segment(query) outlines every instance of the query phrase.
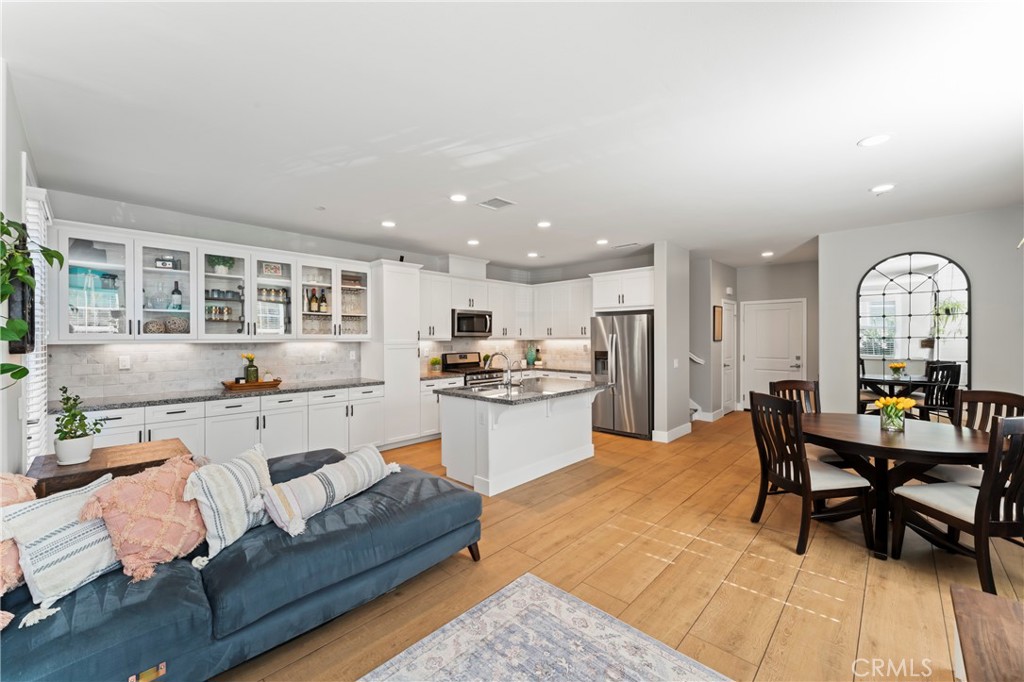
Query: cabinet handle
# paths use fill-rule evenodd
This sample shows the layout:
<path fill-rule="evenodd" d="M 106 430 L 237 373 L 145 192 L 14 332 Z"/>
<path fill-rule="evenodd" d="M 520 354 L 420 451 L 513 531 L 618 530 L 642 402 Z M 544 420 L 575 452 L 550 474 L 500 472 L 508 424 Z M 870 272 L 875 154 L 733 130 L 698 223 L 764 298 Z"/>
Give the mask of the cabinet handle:
<path fill-rule="evenodd" d="M 277 401 L 279 405 L 280 404 L 281 404 L 293 402 L 293 399 L 288 399 L 284 400 L 281 400 Z"/>
<path fill-rule="evenodd" d="M 350 416 L 354 416 L 354 405 L 353 405 L 351 406 L 350 407 Z"/>
<path fill-rule="evenodd" d="M 130 318 L 128 321 L 129 325 L 128 334 L 129 336 L 133 335 L 132 328 L 132 321 Z"/>
<path fill-rule="evenodd" d="M 349 407 L 351 406 L 346 405 L 345 410 L 345 416 L 348 417 L 349 415 Z"/>
<path fill-rule="evenodd" d="M 260 430 L 260 419 L 258 414 L 256 417 L 256 426 L 257 430 Z"/>
<path fill-rule="evenodd" d="M 263 415 L 262 418 L 262 423 L 263 429 L 266 429 L 266 415 Z"/>
<path fill-rule="evenodd" d="M 142 430 L 139 430 L 138 437 L 138 442 L 141 443 L 143 442 L 142 434 Z"/>
<path fill-rule="evenodd" d="M 519 336 L 522 336 L 522 328 L 519 328 Z"/>
<path fill-rule="evenodd" d="M 322 396 L 323 399 L 327 399 L 336 397 L 336 394 L 329 394 L 331 395 L 326 395 Z"/>
<path fill-rule="evenodd" d="M 369 394 L 373 393 L 373 392 L 372 388 L 371 390 L 361 391 L 362 394 Z"/>
<path fill-rule="evenodd" d="M 115 421 L 123 419 L 123 417 L 119 416 L 113 417 L 107 416 L 109 417 L 105 417 L 101 418 L 103 422 L 110 421 Z"/>
<path fill-rule="evenodd" d="M 167 415 L 177 414 L 181 414 L 186 412 L 187 410 L 182 409 L 184 410 L 180 410 L 170 411 L 166 412 Z"/>
<path fill-rule="evenodd" d="M 151 442 L 152 440 L 152 432 L 150 428 L 148 431 L 147 429 L 147 442 Z"/>
<path fill-rule="evenodd" d="M 244 405 L 238 404 L 234 405 L 228 405 L 223 408 L 225 409 L 234 409 L 242 407 Z"/>
<path fill-rule="evenodd" d="M 420 341 L 421 339 L 421 334 L 419 330 L 417 332 L 417 341 Z"/>

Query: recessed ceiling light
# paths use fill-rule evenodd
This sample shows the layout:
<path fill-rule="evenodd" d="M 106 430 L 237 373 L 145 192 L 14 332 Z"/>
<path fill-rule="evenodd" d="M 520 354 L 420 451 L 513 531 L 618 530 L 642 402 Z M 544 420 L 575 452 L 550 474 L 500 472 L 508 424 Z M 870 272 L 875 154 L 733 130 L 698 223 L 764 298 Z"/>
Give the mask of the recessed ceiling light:
<path fill-rule="evenodd" d="M 467 199 L 466 195 L 460 194 L 454 194 L 450 196 L 450 200 L 458 203 L 465 202 Z"/>
<path fill-rule="evenodd" d="M 886 134 L 880 134 L 867 137 L 862 139 L 857 142 L 857 145 L 863 147 L 870 147 L 880 145 L 890 140 L 890 136 Z"/>
<path fill-rule="evenodd" d="M 314 207 L 314 210 L 319 211 L 325 211 L 327 207 L 320 205 Z"/>
<path fill-rule="evenodd" d="M 606 245 L 608 244 L 608 240 L 606 239 L 598 239 L 596 242 L 597 245 Z"/>
<path fill-rule="evenodd" d="M 382 221 L 380 226 L 387 228 L 392 228 L 396 227 L 396 223 L 393 221 Z"/>
<path fill-rule="evenodd" d="M 467 241 L 467 244 L 471 246 L 476 246 L 480 244 L 479 240 L 475 239 L 471 239 Z"/>
<path fill-rule="evenodd" d="M 540 228 L 549 228 L 552 224 L 548 221 L 541 221 L 537 223 L 537 227 Z"/>
<path fill-rule="evenodd" d="M 761 253 L 762 258 L 763 257 L 771 257 L 775 254 L 774 253 L 773 251 L 766 251 Z"/>
<path fill-rule="evenodd" d="M 889 183 L 884 183 L 871 188 L 871 192 L 877 195 L 889 192 L 895 188 L 895 184 Z"/>
<path fill-rule="evenodd" d="M 538 253 L 536 252 L 530 252 L 526 255 L 530 258 L 536 258 L 538 257 Z"/>

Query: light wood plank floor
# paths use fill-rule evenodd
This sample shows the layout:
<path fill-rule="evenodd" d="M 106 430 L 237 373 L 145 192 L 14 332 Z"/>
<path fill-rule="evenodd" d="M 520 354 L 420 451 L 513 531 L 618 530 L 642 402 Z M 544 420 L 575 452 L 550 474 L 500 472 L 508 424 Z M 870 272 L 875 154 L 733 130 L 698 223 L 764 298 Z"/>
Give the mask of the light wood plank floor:
<path fill-rule="evenodd" d="M 735 413 L 713 424 L 696 423 L 692 434 L 667 446 L 595 433 L 596 457 L 484 501 L 481 563 L 474 564 L 465 551 L 377 599 L 220 676 L 219 680 L 353 680 L 379 665 L 529 571 L 736 680 L 857 680 L 851 669 L 854 659 L 906 660 L 921 680 L 925 658 L 933 680 L 952 680 L 953 624 L 949 585 L 955 582 L 979 588 L 973 560 L 937 551 L 909 531 L 901 562 L 869 559 L 857 519 L 833 525 L 814 523 L 809 547 L 803 558 L 795 554 L 799 501 L 792 495 L 770 497 L 760 525 L 748 521 L 755 501 L 758 465 L 748 414 Z M 999 593 L 1024 600 L 1024 549 L 997 540 L 995 568 Z M 384 453 L 386 459 L 443 475 L 438 440 Z"/>

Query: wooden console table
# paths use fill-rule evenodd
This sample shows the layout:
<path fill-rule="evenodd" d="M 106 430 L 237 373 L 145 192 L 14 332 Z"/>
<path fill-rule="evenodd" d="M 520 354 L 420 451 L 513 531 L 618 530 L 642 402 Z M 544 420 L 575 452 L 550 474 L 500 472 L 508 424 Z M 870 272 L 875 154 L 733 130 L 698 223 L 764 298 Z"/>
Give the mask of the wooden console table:
<path fill-rule="evenodd" d="M 1001 680 L 1024 680 L 1024 649 L 1021 644 L 1024 633 L 1024 605 L 1014 600 L 986 593 L 953 583 L 950 589 L 964 667 L 967 682 L 983 682 Z"/>
<path fill-rule="evenodd" d="M 94 449 L 90 460 L 84 463 L 65 466 L 58 465 L 56 455 L 48 455 L 35 458 L 26 475 L 38 480 L 35 488 L 38 499 L 62 491 L 85 486 L 108 472 L 116 476 L 132 475 L 152 466 L 157 466 L 170 458 L 192 454 L 179 438 L 164 440 L 107 447 Z"/>

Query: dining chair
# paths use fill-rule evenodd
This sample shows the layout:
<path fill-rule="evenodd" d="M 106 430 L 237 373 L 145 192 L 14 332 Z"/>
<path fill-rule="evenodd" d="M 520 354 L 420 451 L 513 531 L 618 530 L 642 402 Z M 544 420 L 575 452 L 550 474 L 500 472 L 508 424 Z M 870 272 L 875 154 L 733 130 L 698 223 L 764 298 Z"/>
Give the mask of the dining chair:
<path fill-rule="evenodd" d="M 874 402 L 879 396 L 864 383 L 858 383 L 858 413 L 863 414 L 867 413 Z M 858 358 L 858 364 L 859 378 L 867 374 L 866 369 L 866 363 L 864 358 Z"/>
<path fill-rule="evenodd" d="M 865 478 L 819 461 L 807 458 L 801 423 L 802 408 L 800 402 L 757 392 L 750 392 L 750 405 L 753 428 L 759 456 L 761 471 L 757 502 L 750 521 L 758 524 L 762 515 L 768 494 L 793 493 L 802 497 L 801 520 L 796 553 L 805 554 L 809 533 L 811 519 L 830 520 L 836 515 L 832 511 L 813 512 L 814 501 L 841 497 L 854 497 L 860 501 L 861 519 L 866 545 L 870 550 L 873 546 L 871 522 L 870 484 Z M 770 493 L 769 488 L 773 484 L 778 490 L 774 493 Z M 847 518 L 848 514 L 842 513 L 841 518 Z"/>
<path fill-rule="evenodd" d="M 956 389 L 951 423 L 955 426 L 988 432 L 993 417 L 1015 417 L 1024 415 L 1024 395 L 995 391 Z M 978 466 L 943 464 L 935 466 L 915 478 L 930 483 L 952 482 L 971 486 L 977 488 L 982 485 L 982 471 Z"/>
<path fill-rule="evenodd" d="M 994 538 L 1014 539 L 1024 535 L 1024 417 L 995 417 L 992 422 L 988 452 L 983 465 L 981 489 L 958 483 L 938 483 L 900 486 L 893 491 L 894 509 L 891 557 L 900 559 L 906 527 L 909 526 L 936 546 L 975 558 L 982 588 L 986 592 L 997 594 L 991 567 L 989 539 Z M 926 516 L 946 524 L 950 528 L 974 536 L 974 547 L 970 548 L 950 539 L 947 532 L 943 532 L 929 521 Z"/>
<path fill-rule="evenodd" d="M 769 393 L 774 396 L 796 401 L 800 403 L 802 412 L 809 413 L 821 413 L 819 382 L 804 380 L 783 380 L 769 383 Z M 811 444 L 805 444 L 805 448 L 808 458 L 818 460 L 842 468 L 848 468 L 841 457 L 831 449 Z"/>
<path fill-rule="evenodd" d="M 959 384 L 961 373 L 961 364 L 953 362 L 933 362 L 926 367 L 926 385 L 923 392 L 914 393 L 909 396 L 921 403 L 917 406 L 918 418 L 928 421 L 933 412 L 945 415 L 952 423 L 954 408 L 954 396 Z"/>

